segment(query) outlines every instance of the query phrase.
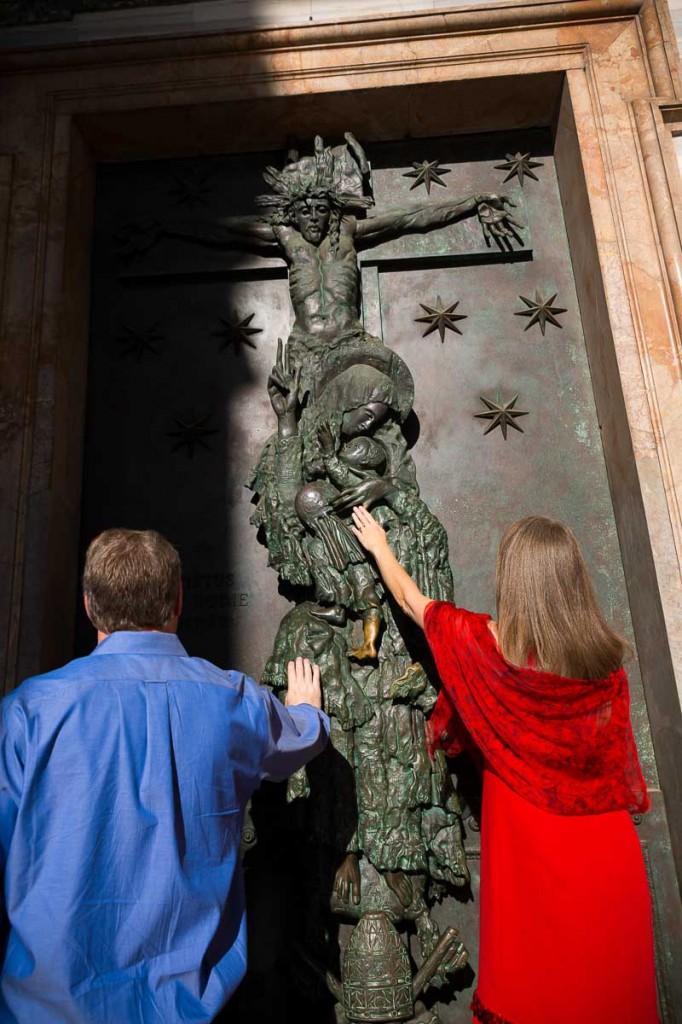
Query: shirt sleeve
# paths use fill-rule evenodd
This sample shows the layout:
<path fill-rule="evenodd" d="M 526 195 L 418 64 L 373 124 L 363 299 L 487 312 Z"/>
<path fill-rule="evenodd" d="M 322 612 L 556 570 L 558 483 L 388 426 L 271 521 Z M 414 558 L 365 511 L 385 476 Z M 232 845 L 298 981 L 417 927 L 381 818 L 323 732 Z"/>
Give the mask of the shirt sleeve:
<path fill-rule="evenodd" d="M 264 687 L 261 692 L 264 703 L 266 719 L 266 743 L 261 768 L 261 780 L 280 781 L 286 778 L 320 753 L 328 742 L 330 724 L 325 712 L 307 704 L 286 707 Z"/>
<path fill-rule="evenodd" d="M 14 701 L 3 700 L 0 706 L 0 872 L 4 871 L 8 853 L 13 834 L 23 789 L 23 784 L 25 753 L 25 737 L 24 718 L 21 710 Z"/>

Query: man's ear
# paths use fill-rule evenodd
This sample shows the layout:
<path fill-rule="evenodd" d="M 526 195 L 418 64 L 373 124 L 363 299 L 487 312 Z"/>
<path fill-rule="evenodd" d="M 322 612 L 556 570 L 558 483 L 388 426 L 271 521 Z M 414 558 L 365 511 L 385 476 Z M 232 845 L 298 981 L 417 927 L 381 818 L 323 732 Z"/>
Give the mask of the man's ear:
<path fill-rule="evenodd" d="M 86 594 L 83 594 L 83 602 L 85 610 L 87 616 L 89 621 L 94 625 L 91 614 L 90 609 L 88 598 Z"/>

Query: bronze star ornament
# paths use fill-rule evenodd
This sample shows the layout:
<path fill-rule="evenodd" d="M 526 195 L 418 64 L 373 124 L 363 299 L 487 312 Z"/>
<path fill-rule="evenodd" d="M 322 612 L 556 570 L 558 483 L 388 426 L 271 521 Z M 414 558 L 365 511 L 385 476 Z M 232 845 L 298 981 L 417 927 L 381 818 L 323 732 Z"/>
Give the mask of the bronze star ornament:
<path fill-rule="evenodd" d="M 515 421 L 516 418 L 527 415 L 530 413 L 515 408 L 518 397 L 518 393 L 506 404 L 500 403 L 499 397 L 494 401 L 483 396 L 479 396 L 479 400 L 483 402 L 486 407 L 486 411 L 474 414 L 475 418 L 484 418 L 492 421 L 484 433 L 483 437 L 497 427 L 500 428 L 505 442 L 507 438 L 507 428 L 511 427 L 520 432 L 525 432 Z"/>
<path fill-rule="evenodd" d="M 221 335 L 225 338 L 219 348 L 221 352 L 229 346 L 234 347 L 235 351 L 239 352 L 243 343 L 253 348 L 257 348 L 252 336 L 260 333 L 264 330 L 250 325 L 256 313 L 252 313 L 241 319 L 237 313 L 232 313 L 229 319 L 219 316 L 220 323 L 224 326 L 214 333 Z"/>
<path fill-rule="evenodd" d="M 207 179 L 193 178 L 182 177 L 178 175 L 174 175 L 174 179 L 176 183 L 174 187 L 168 190 L 168 194 L 174 196 L 176 205 L 187 205 L 191 207 L 202 204 L 207 204 L 207 200 L 205 197 L 211 190 L 207 183 Z"/>
<path fill-rule="evenodd" d="M 210 445 L 206 442 L 206 438 L 219 432 L 216 428 L 209 427 L 208 423 L 211 418 L 211 412 L 202 417 L 197 417 L 194 409 L 190 409 L 186 415 L 173 416 L 173 421 L 179 429 L 168 432 L 166 436 L 177 439 L 171 450 L 174 453 L 184 448 L 189 459 L 194 457 L 195 447 L 200 446 L 207 450 L 211 450 Z"/>
<path fill-rule="evenodd" d="M 432 161 L 425 160 L 420 162 L 418 161 L 413 162 L 413 170 L 404 173 L 403 176 L 416 179 L 409 189 L 413 190 L 421 184 L 425 185 L 427 193 L 430 195 L 430 188 L 433 183 L 446 187 L 446 183 L 440 177 L 445 174 L 450 173 L 450 169 L 440 166 L 438 160 Z"/>
<path fill-rule="evenodd" d="M 165 336 L 159 333 L 160 321 L 149 326 L 140 328 L 134 328 L 126 325 L 122 328 L 125 334 L 117 339 L 119 344 L 126 346 L 120 353 L 121 358 L 130 355 L 135 357 L 139 362 L 145 354 L 159 354 L 159 350 L 156 346 L 157 343 L 163 341 Z"/>
<path fill-rule="evenodd" d="M 437 298 L 437 307 L 432 306 L 419 302 L 426 315 L 421 317 L 415 318 L 415 322 L 424 323 L 429 325 L 423 333 L 422 338 L 437 330 L 440 335 L 441 342 L 444 343 L 446 329 L 461 335 L 463 333 L 455 323 L 468 317 L 463 314 L 456 314 L 455 310 L 459 304 L 459 300 L 445 307 L 440 295 Z"/>
<path fill-rule="evenodd" d="M 556 307 L 552 305 L 557 296 L 557 292 L 546 299 L 542 299 L 538 290 L 535 291 L 535 301 L 520 295 L 520 300 L 526 304 L 526 309 L 515 312 L 515 315 L 529 317 L 529 321 L 525 328 L 524 332 L 537 323 L 544 337 L 547 324 L 549 323 L 563 330 L 563 326 L 555 317 L 566 312 L 566 308 Z"/>
<path fill-rule="evenodd" d="M 506 154 L 506 162 L 499 165 L 495 165 L 495 169 L 508 170 L 509 172 L 505 178 L 504 182 L 508 181 L 516 175 L 521 186 L 524 187 L 524 177 L 528 177 L 538 181 L 539 179 L 533 172 L 532 168 L 543 167 L 543 163 L 531 159 L 531 154 L 518 152 L 515 154 Z"/>

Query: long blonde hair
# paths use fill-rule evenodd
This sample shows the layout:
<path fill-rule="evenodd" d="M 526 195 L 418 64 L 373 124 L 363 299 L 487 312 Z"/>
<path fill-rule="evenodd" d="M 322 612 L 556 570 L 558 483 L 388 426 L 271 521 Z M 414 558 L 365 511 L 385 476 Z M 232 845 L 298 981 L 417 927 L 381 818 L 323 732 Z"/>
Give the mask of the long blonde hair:
<path fill-rule="evenodd" d="M 561 522 L 538 514 L 517 520 L 507 528 L 500 542 L 496 573 L 499 648 L 507 660 L 519 666 L 527 666 L 530 656 L 534 668 L 572 678 L 600 679 L 620 667 L 631 646 L 607 624 L 597 603 L 586 565 L 573 532 Z"/>

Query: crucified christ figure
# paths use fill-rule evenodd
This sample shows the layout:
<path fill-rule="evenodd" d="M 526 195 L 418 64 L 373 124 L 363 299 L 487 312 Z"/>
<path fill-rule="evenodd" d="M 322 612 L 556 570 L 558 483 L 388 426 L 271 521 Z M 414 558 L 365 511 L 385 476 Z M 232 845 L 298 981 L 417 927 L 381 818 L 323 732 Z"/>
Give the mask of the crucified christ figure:
<path fill-rule="evenodd" d="M 484 193 L 415 204 L 361 217 L 357 214 L 375 203 L 365 192 L 369 168 L 363 149 L 349 132 L 344 145 L 331 149 L 316 137 L 314 156 L 292 160 L 282 171 L 269 167 L 263 176 L 274 191 L 256 200 L 270 210 L 269 214 L 221 217 L 209 222 L 174 220 L 165 224 L 145 219 L 123 230 L 119 252 L 124 255 L 145 250 L 163 235 L 224 248 L 236 248 L 262 255 L 283 257 L 289 267 L 289 290 L 295 321 L 288 343 L 293 366 L 306 361 L 307 377 L 314 373 L 328 351 L 352 337 L 368 339 L 359 320 L 360 284 L 357 253 L 407 233 L 421 233 L 446 226 L 468 215 L 477 214 L 487 244 L 511 251 L 515 241 L 522 245 L 519 230 L 522 226 L 510 211 L 515 205 L 506 194 Z"/>

